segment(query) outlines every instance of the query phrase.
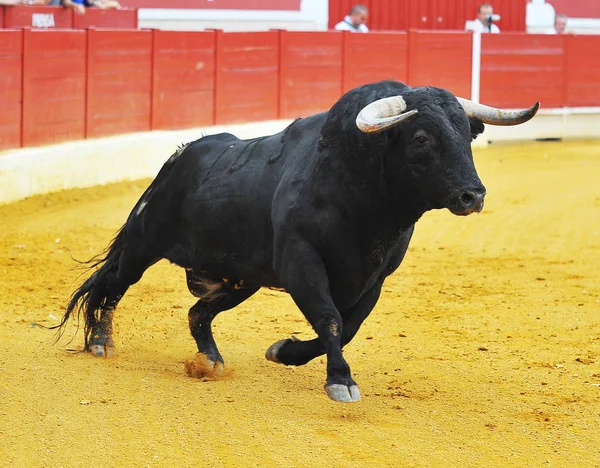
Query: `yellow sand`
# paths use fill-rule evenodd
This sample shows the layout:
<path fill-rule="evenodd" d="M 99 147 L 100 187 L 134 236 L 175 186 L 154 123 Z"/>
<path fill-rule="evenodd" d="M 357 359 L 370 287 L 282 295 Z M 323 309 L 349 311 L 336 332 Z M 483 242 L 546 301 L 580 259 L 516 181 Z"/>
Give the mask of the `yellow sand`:
<path fill-rule="evenodd" d="M 380 302 L 345 353 L 364 397 L 358 404 L 341 404 L 330 401 L 324 393 L 325 363 L 323 358 L 297 368 L 281 366 L 263 359 L 268 345 L 293 333 L 300 339 L 314 336 L 290 298 L 284 293 L 265 290 L 215 320 L 215 336 L 227 366 L 218 380 L 188 378 L 183 365 L 197 351 L 187 325 L 187 310 L 196 300 L 188 293 L 183 271 L 161 261 L 123 299 L 115 315 L 116 358 L 104 359 L 68 351 L 81 347 L 81 331 L 70 345 L 71 327 L 59 345 L 52 345 L 53 333 L 32 324 L 55 325 L 72 290 L 82 281 L 69 254 L 85 260 L 105 247 L 147 185 L 149 180 L 50 194 L 0 208 L 0 467 L 111 467 L 264 466 L 283 467 L 412 467 L 600 466 L 600 142 L 553 143 L 493 147 L 475 152 L 476 164 L 488 191 L 484 212 L 464 219 L 445 212 L 428 213 L 419 223 L 405 262 L 386 283 Z"/>

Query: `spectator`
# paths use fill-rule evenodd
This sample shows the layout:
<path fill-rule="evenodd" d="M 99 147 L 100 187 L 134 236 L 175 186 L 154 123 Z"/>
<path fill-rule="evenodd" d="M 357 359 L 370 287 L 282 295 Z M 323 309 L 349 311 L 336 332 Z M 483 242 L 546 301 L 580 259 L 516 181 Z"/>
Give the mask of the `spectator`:
<path fill-rule="evenodd" d="M 547 30 L 545 34 L 566 34 L 566 28 L 568 17 L 564 14 L 556 14 L 554 22 L 554 27 Z"/>
<path fill-rule="evenodd" d="M 87 0 L 62 0 L 62 5 L 66 8 L 73 8 L 77 14 L 85 14 L 85 7 L 88 6 L 92 6 L 91 2 L 88 4 Z"/>
<path fill-rule="evenodd" d="M 69 8 L 73 8 L 77 13 L 81 14 L 85 14 L 85 7 L 97 7 L 101 9 L 120 9 L 121 6 L 117 0 L 62 0 L 62 6 Z"/>
<path fill-rule="evenodd" d="M 494 15 L 492 6 L 487 3 L 479 5 L 477 18 L 473 21 L 466 21 L 465 30 L 469 30 L 482 33 L 500 33 L 500 29 L 492 22 L 499 19 L 499 15 Z"/>
<path fill-rule="evenodd" d="M 336 30 L 346 30 L 354 32 L 360 32 L 365 33 L 369 31 L 368 27 L 365 24 L 368 18 L 368 9 L 363 5 L 355 5 L 350 11 L 348 15 L 344 19 L 344 20 L 336 24 L 334 28 Z"/>

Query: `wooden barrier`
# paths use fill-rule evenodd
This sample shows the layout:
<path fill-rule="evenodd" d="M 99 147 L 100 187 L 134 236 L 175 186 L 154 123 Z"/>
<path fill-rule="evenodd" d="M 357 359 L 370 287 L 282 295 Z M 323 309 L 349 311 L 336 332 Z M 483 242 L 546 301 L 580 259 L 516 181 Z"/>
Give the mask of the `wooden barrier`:
<path fill-rule="evenodd" d="M 86 136 L 92 137 L 149 130 L 151 126 L 152 64 L 152 31 L 88 30 L 87 103 Z"/>
<path fill-rule="evenodd" d="M 152 129 L 174 129 L 210 125 L 214 125 L 215 91 L 215 31 L 195 32 L 160 31 L 155 29 L 153 53 Z"/>
<path fill-rule="evenodd" d="M 572 107 L 579 107 L 600 106 L 600 71 L 597 64 L 600 63 L 600 36 L 567 36 L 565 38 L 567 45 L 567 56 L 566 65 L 564 71 L 566 77 L 565 82 L 565 87 L 566 101 L 560 104 Z"/>
<path fill-rule="evenodd" d="M 513 108 L 530 106 L 533 101 L 540 100 L 544 108 L 562 107 L 565 103 L 565 63 L 566 37 L 557 35 L 509 34 L 482 34 L 481 72 L 481 102 L 498 107 Z"/>
<path fill-rule="evenodd" d="M 126 8 L 118 9 L 109 9 L 87 8 L 85 15 L 78 14 L 73 11 L 73 27 L 76 29 L 83 29 L 92 27 L 99 28 L 122 29 L 138 29 L 138 20 L 137 9 Z"/>
<path fill-rule="evenodd" d="M 281 47 L 279 112 L 280 118 L 291 118 L 302 117 L 329 109 L 342 94 L 342 78 L 343 36 L 342 32 L 294 32 L 280 31 L 280 41 Z"/>
<path fill-rule="evenodd" d="M 446 88 L 459 96 L 470 97 L 473 45 L 471 33 L 419 31 L 392 33 L 355 34 L 338 32 L 299 32 L 273 31 L 256 33 L 192 32 L 120 30 L 46 30 L 26 28 L 22 31 L 0 31 L 0 107 L 0 149 L 48 144 L 61 141 L 158 129 L 173 129 L 207 125 L 301 117 L 326 110 L 346 91 L 366 83 L 391 78 L 416 86 L 430 85 Z M 489 105 L 507 108 L 524 107 L 539 99 L 544 109 L 570 107 L 600 107 L 600 71 L 594 65 L 600 58 L 600 36 L 502 35 L 482 35 L 480 100 Z"/>
<path fill-rule="evenodd" d="M 22 89 L 23 79 L 22 75 L 23 31 L 0 31 L 0 110 L 0 149 L 17 147 L 21 146 L 22 110 Z"/>
<path fill-rule="evenodd" d="M 472 33 L 460 32 L 415 31 L 408 31 L 408 85 L 413 86 L 434 86 L 447 89 L 456 95 L 466 98 L 471 98 L 472 48 Z"/>
<path fill-rule="evenodd" d="M 277 108 L 279 88 L 278 76 L 279 68 L 279 50 L 278 31 L 264 32 L 225 33 L 216 31 L 216 76 L 215 123 L 220 124 L 277 119 L 279 114 Z"/>
<path fill-rule="evenodd" d="M 33 28 L 56 29 L 73 29 L 73 11 L 69 8 L 50 6 L 31 6 L 10 6 L 4 7 L 4 27 L 8 29 L 24 28 L 25 27 Z"/>
<path fill-rule="evenodd" d="M 23 45 L 23 133 L 22 142 L 23 146 L 32 146 L 72 140 L 85 138 L 86 58 L 86 32 L 74 30 L 53 31 L 25 29 Z"/>
<path fill-rule="evenodd" d="M 128 8 L 103 10 L 98 8 L 87 8 L 85 15 L 78 14 L 71 8 L 64 8 L 59 6 L 18 5 L 14 6 L 0 6 L 0 28 L 15 29 L 27 27 L 31 28 L 54 29 L 84 29 L 89 27 L 119 29 L 137 29 L 138 25 L 137 9 Z"/>
<path fill-rule="evenodd" d="M 391 79 L 406 83 L 408 79 L 408 37 L 407 32 L 356 34 L 344 32 L 343 61 L 343 93 L 362 85 L 382 80 Z"/>

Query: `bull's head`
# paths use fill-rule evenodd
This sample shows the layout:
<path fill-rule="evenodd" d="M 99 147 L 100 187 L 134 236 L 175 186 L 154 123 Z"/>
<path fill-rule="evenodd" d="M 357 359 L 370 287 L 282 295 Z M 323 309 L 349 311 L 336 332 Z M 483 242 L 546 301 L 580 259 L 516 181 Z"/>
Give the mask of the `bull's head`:
<path fill-rule="evenodd" d="M 428 200 L 425 209 L 438 208 L 447 208 L 456 215 L 465 215 L 482 211 L 486 191 L 478 176 L 473 163 L 470 142 L 485 129 L 482 123 L 497 125 L 517 125 L 529 120 L 537 113 L 539 102 L 527 110 L 508 111 L 485 106 L 466 99 L 456 97 L 447 91 L 437 88 L 412 88 L 403 96 L 393 96 L 380 99 L 362 108 L 357 117 L 356 124 L 360 131 L 368 134 L 380 132 L 395 127 L 399 140 L 393 138 L 402 150 L 388 162 L 393 175 L 404 186 L 410 183 L 410 190 L 419 191 L 418 198 Z"/>

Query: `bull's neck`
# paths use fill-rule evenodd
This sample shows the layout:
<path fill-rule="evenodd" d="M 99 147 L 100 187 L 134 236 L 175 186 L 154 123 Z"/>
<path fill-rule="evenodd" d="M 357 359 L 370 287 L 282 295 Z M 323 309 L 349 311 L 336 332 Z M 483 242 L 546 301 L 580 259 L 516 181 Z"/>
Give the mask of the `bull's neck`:
<path fill-rule="evenodd" d="M 331 186 L 335 196 L 343 195 L 361 223 L 369 223 L 371 227 L 381 226 L 386 229 L 393 227 L 398 228 L 410 228 L 428 209 L 411 187 L 408 180 L 391 180 L 386 176 L 381 156 L 368 154 L 353 154 L 349 160 L 348 153 L 344 159 L 329 156 L 321 161 L 319 173 L 320 183 Z"/>

